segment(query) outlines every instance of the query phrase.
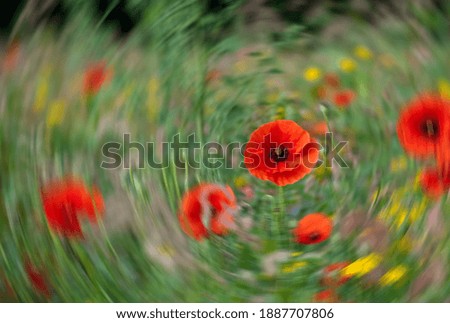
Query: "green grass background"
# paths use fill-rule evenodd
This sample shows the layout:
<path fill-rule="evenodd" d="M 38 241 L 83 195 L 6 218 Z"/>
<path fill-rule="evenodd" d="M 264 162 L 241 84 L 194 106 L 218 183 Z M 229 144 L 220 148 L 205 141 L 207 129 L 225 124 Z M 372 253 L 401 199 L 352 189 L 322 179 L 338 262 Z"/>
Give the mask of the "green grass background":
<path fill-rule="evenodd" d="M 425 165 L 407 157 L 398 143 L 395 126 L 399 110 L 416 94 L 423 91 L 438 91 L 439 80 L 450 81 L 448 15 L 412 4 L 409 19 L 385 15 L 375 27 L 357 19 L 346 18 L 342 32 L 310 34 L 300 26 L 289 26 L 275 40 L 266 33 L 249 34 L 240 18 L 224 31 L 223 21 L 214 15 L 205 15 L 201 2 L 192 0 L 176 1 L 151 1 L 140 24 L 126 37 L 118 38 L 113 27 L 93 18 L 87 5 L 81 1 L 62 30 L 45 23 L 31 31 L 19 29 L 14 37 L 21 43 L 19 63 L 14 70 L 0 75 L 0 300 L 7 302 L 307 302 L 322 288 L 319 281 L 324 267 L 337 261 L 353 261 L 373 251 L 373 246 L 360 238 L 363 229 L 344 236 L 340 230 L 344 217 L 356 209 L 369 218 L 375 218 L 393 203 L 401 203 L 408 212 L 407 219 L 398 227 L 394 225 L 398 213 L 383 222 L 389 232 L 379 240 L 387 239 L 389 245 L 382 252 L 382 271 L 401 264 L 408 268 L 407 274 L 393 286 L 381 286 L 377 280 L 369 277 L 353 278 L 338 290 L 340 300 L 346 302 L 447 302 L 450 291 L 448 267 L 450 206 L 446 197 L 437 202 L 429 201 L 414 185 L 416 175 Z M 297 183 L 280 190 L 274 185 L 254 178 L 243 168 L 223 169 L 176 169 L 172 159 L 168 168 L 159 170 L 149 168 L 107 170 L 100 168 L 102 144 L 109 141 L 121 141 L 123 133 L 130 133 L 133 141 L 161 143 L 179 132 L 184 139 L 193 132 L 202 143 L 213 141 L 224 145 L 234 141 L 245 143 L 253 130 L 263 123 L 273 120 L 281 106 L 286 117 L 306 127 L 317 121 L 327 120 L 336 140 L 349 141 L 343 155 L 350 167 L 312 173 Z M 253 223 L 244 236 L 213 237 L 199 244 L 182 234 L 176 219 L 181 195 L 191 186 L 206 180 L 232 186 L 241 206 L 239 216 Z M 100 187 L 105 197 L 106 214 L 98 226 L 83 225 L 86 238 L 80 241 L 65 240 L 48 229 L 40 201 L 39 188 L 46 180 L 72 173 Z M 357 99 L 348 109 L 340 110 L 330 102 L 322 102 L 313 95 L 320 80 L 310 83 L 303 78 L 303 71 L 311 66 L 340 75 L 343 86 L 357 92 Z M 314 211 L 333 215 L 334 231 L 328 242 L 311 246 L 293 245 L 290 231 L 301 217 Z M 87 100 L 81 96 L 82 75 L 87 65 L 104 59 L 114 76 L 93 99 Z M 24 260 L 29 259 L 43 274 L 53 293 L 48 300 L 34 290 L 25 273 Z M 64 100 L 66 107 L 61 124 L 47 126 L 49 107 L 54 100 Z M 254 191 L 255 198 L 247 200 L 234 182 L 242 176 Z M 374 55 L 369 61 L 354 57 L 353 49 L 359 45 L 367 46 Z M 338 69 L 341 58 L 352 58 L 358 64 L 354 72 L 346 73 Z M 429 272 L 441 279 L 433 280 L 415 296 L 413 287 Z M 268 272 L 267 265 L 273 252 L 290 255 L 275 265 L 275 273 Z M 285 236 L 276 235 L 274 219 L 281 211 L 285 221 Z M 408 221 L 409 215 L 423 200 L 427 207 L 415 221 Z M 215 82 L 205 82 L 207 72 L 219 68 L 223 75 Z M 282 272 L 283 265 L 303 261 L 307 264 L 290 273 Z M 430 224 L 430 210 L 437 205 L 441 206 L 437 226 Z M 399 171 L 392 171 L 390 163 L 399 158 L 407 158 L 406 166 Z M 397 245 L 405 235 L 412 239 L 411 249 L 400 251 Z M 47 94 L 39 99 L 39 86 L 48 86 Z M 224 16 L 237 14 L 232 7 Z"/>

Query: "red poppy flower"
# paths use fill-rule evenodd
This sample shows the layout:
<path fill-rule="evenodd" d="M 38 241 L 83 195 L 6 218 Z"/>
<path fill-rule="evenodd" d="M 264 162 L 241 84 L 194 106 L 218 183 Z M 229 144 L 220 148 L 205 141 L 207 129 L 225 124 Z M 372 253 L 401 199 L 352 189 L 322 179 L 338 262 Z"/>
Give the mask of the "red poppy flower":
<path fill-rule="evenodd" d="M 342 108 L 350 105 L 356 97 L 356 93 L 351 90 L 342 90 L 337 92 L 336 92 L 333 99 L 335 105 Z"/>
<path fill-rule="evenodd" d="M 314 244 L 322 242 L 326 240 L 330 236 L 333 227 L 331 219 L 325 215 L 320 213 L 314 213 L 306 216 L 299 221 L 296 227 L 293 232 L 295 237 L 295 241 L 302 244 Z"/>
<path fill-rule="evenodd" d="M 326 267 L 323 271 L 323 276 L 321 280 L 321 282 L 324 286 L 331 287 L 337 287 L 342 285 L 346 282 L 352 277 L 348 276 L 342 276 L 340 272 L 341 270 L 350 264 L 350 262 L 338 262 L 330 265 Z"/>
<path fill-rule="evenodd" d="M 318 292 L 314 295 L 313 300 L 315 302 L 322 302 L 331 303 L 338 302 L 338 298 L 339 299 L 337 295 L 333 290 L 329 289 Z"/>
<path fill-rule="evenodd" d="M 79 180 L 69 178 L 68 179 L 52 182 L 46 185 L 42 191 L 41 195 L 44 209 L 49 225 L 51 229 L 68 237 L 83 237 L 79 219 L 80 215 L 85 215 L 92 222 L 96 222 L 97 218 L 96 215 L 104 212 L 104 203 L 103 198 L 99 190 L 94 188 L 91 193 L 87 187 Z"/>
<path fill-rule="evenodd" d="M 424 94 L 417 97 L 410 102 L 406 106 L 400 114 L 397 125 L 397 132 L 399 140 L 406 152 L 416 157 L 426 157 L 439 155 L 441 148 L 443 153 L 449 147 L 450 137 L 450 102 L 437 95 L 429 94 Z"/>
<path fill-rule="evenodd" d="M 436 169 L 429 169 L 424 171 L 421 175 L 420 182 L 423 190 L 426 195 L 433 199 L 437 199 L 444 194 L 446 194 L 450 189 L 450 165 L 445 167 L 439 167 Z"/>
<path fill-rule="evenodd" d="M 93 95 L 97 93 L 101 88 L 105 82 L 109 79 L 111 75 L 111 71 L 107 70 L 105 62 L 100 62 L 91 66 L 85 71 L 83 85 L 83 92 L 87 95 Z"/>
<path fill-rule="evenodd" d="M 438 166 L 438 167 L 443 174 L 447 174 L 450 173 L 450 116 L 449 118 L 449 122 L 445 130 L 446 131 L 444 135 L 439 143 L 436 148 L 436 162 Z M 449 116 L 450 114 L 450 104 L 449 104 L 448 108 L 449 112 Z"/>
<path fill-rule="evenodd" d="M 333 88 L 337 88 L 340 87 L 340 80 L 338 75 L 333 73 L 329 73 L 325 75 L 325 83 L 329 86 Z"/>
<path fill-rule="evenodd" d="M 187 192 L 183 197 L 179 217 L 180 224 L 183 231 L 189 236 L 199 241 L 209 236 L 209 230 L 217 235 L 226 235 L 229 231 L 230 227 L 234 224 L 234 213 L 237 207 L 235 196 L 233 192 L 229 186 L 223 186 L 215 184 L 200 184 Z"/>
<path fill-rule="evenodd" d="M 25 270 L 28 278 L 34 290 L 47 298 L 50 298 L 51 294 L 50 289 L 48 285 L 44 275 L 41 271 L 34 267 L 31 263 L 27 261 L 25 264 Z"/>
<path fill-rule="evenodd" d="M 310 137 L 309 133 L 293 121 L 289 120 L 278 120 L 264 124 L 252 133 L 244 151 L 244 162 L 250 173 L 255 176 L 263 180 L 269 180 L 280 186 L 283 186 L 297 182 L 312 170 L 318 159 L 319 153 L 319 145 Z"/>
<path fill-rule="evenodd" d="M 449 168 L 450 166 L 450 137 L 448 140 L 444 138 L 442 143 L 438 146 L 437 151 L 436 162 L 437 160 L 438 165 L 440 165 L 441 169 Z M 447 170 L 446 170 L 444 171 L 449 171 Z"/>

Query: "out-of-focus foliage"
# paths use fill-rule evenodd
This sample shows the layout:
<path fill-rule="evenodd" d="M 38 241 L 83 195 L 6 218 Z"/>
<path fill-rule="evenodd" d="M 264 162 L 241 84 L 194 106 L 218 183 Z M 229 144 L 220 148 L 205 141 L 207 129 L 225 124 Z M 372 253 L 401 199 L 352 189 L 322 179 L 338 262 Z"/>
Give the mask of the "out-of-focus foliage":
<path fill-rule="evenodd" d="M 396 127 L 400 109 L 419 92 L 432 91 L 444 97 L 449 95 L 449 29 L 443 28 L 445 13 L 417 2 L 407 6 L 408 21 L 391 14 L 376 19 L 376 27 L 360 19 L 325 22 L 338 30 L 330 36 L 327 32 L 311 34 L 306 20 L 282 28 L 275 39 L 266 31 L 258 33 L 246 23 L 238 2 L 227 3 L 224 10 L 211 13 L 204 2 L 191 0 L 128 2 L 128 11 L 139 11 L 139 22 L 129 34 L 118 38 L 116 27 L 95 16 L 91 1 L 66 1 L 68 20 L 60 29 L 49 23 L 36 24 L 33 30 L 24 22 L 1 55 L 0 87 L 0 300 L 16 302 L 50 301 L 57 302 L 310 302 L 324 291 L 332 288 L 337 300 L 345 302 L 440 302 L 448 300 L 450 243 L 448 194 L 435 201 L 423 193 L 416 174 L 433 161 L 420 162 L 407 156 L 397 140 Z M 280 188 L 250 175 L 247 169 L 238 167 L 242 155 L 228 156 L 233 168 L 177 167 L 175 155 L 170 150 L 168 167 L 157 169 L 146 164 L 139 168 L 138 148 L 117 150 L 131 168 L 102 169 L 102 147 L 109 142 L 124 142 L 124 134 L 129 134 L 132 142 L 155 143 L 152 151 L 158 161 L 165 150 L 162 144 L 178 133 L 183 141 L 193 134 L 200 143 L 214 142 L 223 146 L 233 142 L 244 143 L 259 125 L 278 119 L 294 120 L 325 146 L 324 131 L 331 130 L 335 142 L 347 141 L 341 155 L 350 167 L 320 167 L 295 184 Z M 189 238 L 180 227 L 179 217 L 183 195 L 196 185 L 205 181 L 230 186 L 237 197 L 239 229 L 225 236 L 213 235 L 201 242 Z M 81 223 L 84 239 L 73 239 L 56 232 L 48 220 L 52 202 L 41 195 L 50 181 L 72 175 L 83 179 L 87 187 L 66 188 L 65 194 L 56 196 L 72 208 L 84 211 L 90 216 L 71 217 L 72 225 Z M 295 243 L 291 232 L 308 213 L 326 213 L 334 225 L 330 237 L 320 244 L 304 245 Z M 89 190 L 95 186 L 101 191 L 106 209 L 102 217 L 93 220 Z M 181 155 L 184 164 L 192 157 L 187 149 Z M 332 158 L 325 149 L 320 156 L 325 160 Z M 72 196 L 81 191 L 83 203 Z"/>

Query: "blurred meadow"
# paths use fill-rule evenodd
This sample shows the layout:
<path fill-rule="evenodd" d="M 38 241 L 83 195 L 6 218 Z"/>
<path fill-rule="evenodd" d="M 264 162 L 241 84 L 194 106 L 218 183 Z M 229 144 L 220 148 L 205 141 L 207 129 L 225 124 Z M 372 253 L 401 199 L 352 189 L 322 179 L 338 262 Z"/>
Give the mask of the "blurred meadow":
<path fill-rule="evenodd" d="M 99 14 L 96 1 L 75 0 L 59 1 L 26 1 L 16 12 L 11 27 L 3 30 L 0 49 L 0 302 L 450 302 L 450 234 L 449 171 L 433 181 L 424 175 L 425 170 L 448 163 L 450 152 L 450 121 L 438 129 L 443 141 L 436 158 L 412 155 L 407 136 L 399 141 L 399 116 L 417 96 L 430 92 L 449 116 L 450 84 L 449 1 L 201 1 L 195 0 L 109 1 Z M 238 153 L 226 156 L 233 167 L 189 166 L 190 147 L 181 152 L 182 168 L 170 149 L 168 167 L 155 168 L 141 162 L 136 149 L 121 149 L 119 153 L 131 166 L 109 169 L 100 166 L 106 159 L 102 146 L 109 142 L 123 143 L 124 134 L 129 134 L 132 142 L 155 143 L 153 154 L 158 161 L 165 152 L 163 144 L 178 134 L 183 142 L 192 134 L 201 145 L 212 141 L 223 147 L 233 142 L 244 144 L 261 124 L 291 119 L 325 148 L 325 133 L 332 133 L 334 143 L 347 142 L 339 154 L 349 167 L 331 163 L 310 170 L 301 179 L 284 186 L 262 179 L 240 165 L 245 156 Z M 324 241 L 303 242 L 300 220 L 317 212 L 325 216 L 327 226 L 317 225 Z M 194 188 L 211 183 L 214 193 L 195 207 L 189 206 Z M 120 5 L 134 23 L 124 31 L 120 21 L 107 18 Z M 224 202 L 233 207 L 232 224 L 215 223 Z M 331 161 L 328 149 L 321 149 L 319 159 Z M 222 196 L 231 189 L 231 198 Z"/>

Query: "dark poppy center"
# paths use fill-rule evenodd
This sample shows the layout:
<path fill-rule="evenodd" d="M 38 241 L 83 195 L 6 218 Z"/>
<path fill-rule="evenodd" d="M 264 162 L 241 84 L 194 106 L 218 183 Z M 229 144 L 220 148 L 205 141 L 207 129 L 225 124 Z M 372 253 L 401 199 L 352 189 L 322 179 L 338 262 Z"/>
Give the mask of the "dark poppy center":
<path fill-rule="evenodd" d="M 275 162 L 280 162 L 284 161 L 288 158 L 289 154 L 289 152 L 287 148 L 282 145 L 279 146 L 275 148 L 271 148 L 270 153 L 270 159 Z"/>
<path fill-rule="evenodd" d="M 313 232 L 309 234 L 309 239 L 311 242 L 318 241 L 321 237 L 320 233 L 316 232 Z"/>
<path fill-rule="evenodd" d="M 213 218 L 217 217 L 218 213 L 217 209 L 215 207 L 211 206 L 210 205 L 209 209 L 211 217 L 212 218 Z"/>
<path fill-rule="evenodd" d="M 430 138 L 435 139 L 433 138 L 437 138 L 439 134 L 439 128 L 438 123 L 436 120 L 432 119 L 428 119 L 421 125 L 421 129 L 424 134 Z"/>

